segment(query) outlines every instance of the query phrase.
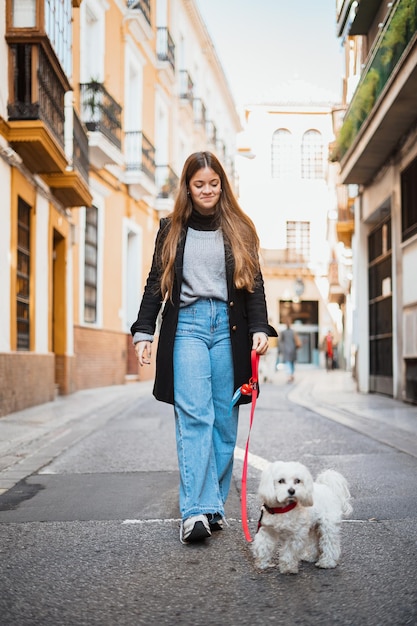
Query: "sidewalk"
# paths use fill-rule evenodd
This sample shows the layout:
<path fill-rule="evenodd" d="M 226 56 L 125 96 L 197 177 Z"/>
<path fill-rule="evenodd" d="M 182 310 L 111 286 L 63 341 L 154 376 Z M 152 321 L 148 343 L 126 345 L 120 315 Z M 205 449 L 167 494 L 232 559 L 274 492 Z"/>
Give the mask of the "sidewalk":
<path fill-rule="evenodd" d="M 85 390 L 66 396 L 60 396 L 54 401 L 16 412 L 0 418 L 0 495 L 12 487 L 21 480 L 37 471 L 79 440 L 98 428 L 114 416 L 122 412 L 140 397 L 151 394 L 153 382 L 131 383 Z"/>
<path fill-rule="evenodd" d="M 417 406 L 413 405 L 381 395 L 359 393 L 356 388 L 356 383 L 352 377 L 351 373 L 340 370 L 334 370 L 330 372 L 318 368 L 306 369 L 299 365 L 296 371 L 298 382 L 290 392 L 288 396 L 290 400 L 296 403 L 355 430 L 417 458 Z"/>
<path fill-rule="evenodd" d="M 121 412 L 140 398 L 151 394 L 153 382 L 143 382 L 81 391 L 66 397 L 58 397 L 55 401 L 11 414 L 0 419 L 0 495 L 28 476 L 37 471 L 68 448 Z M 310 366 L 297 366 L 296 381 L 289 390 L 289 400 L 417 458 L 417 407 L 379 395 L 358 393 L 350 373 L 339 370 L 330 372 Z"/>

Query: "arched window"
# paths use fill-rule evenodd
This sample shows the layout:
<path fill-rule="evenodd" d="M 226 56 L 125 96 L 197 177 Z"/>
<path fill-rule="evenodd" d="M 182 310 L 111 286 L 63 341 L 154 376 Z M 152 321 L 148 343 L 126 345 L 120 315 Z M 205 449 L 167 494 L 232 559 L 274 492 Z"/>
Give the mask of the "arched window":
<path fill-rule="evenodd" d="M 272 178 L 285 178 L 291 173 L 293 158 L 293 147 L 292 134 L 286 129 L 279 129 L 274 132 L 272 139 L 271 152 L 271 174 Z"/>
<path fill-rule="evenodd" d="M 323 157 L 324 157 L 322 136 L 320 132 L 316 130 L 309 130 L 303 134 L 301 150 L 301 177 L 305 179 L 320 179 L 324 178 L 324 164 Z"/>

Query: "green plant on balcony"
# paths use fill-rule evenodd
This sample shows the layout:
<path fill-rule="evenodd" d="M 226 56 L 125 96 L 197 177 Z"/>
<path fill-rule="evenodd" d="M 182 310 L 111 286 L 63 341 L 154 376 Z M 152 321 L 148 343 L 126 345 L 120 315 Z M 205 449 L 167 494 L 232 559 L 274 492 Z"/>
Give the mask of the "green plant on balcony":
<path fill-rule="evenodd" d="M 375 68 L 371 68 L 365 77 L 359 90 L 354 103 L 353 112 L 352 110 L 354 121 L 356 124 L 356 129 L 358 130 L 366 118 L 373 107 L 377 97 L 378 89 L 380 82 L 380 72 Z"/>
<path fill-rule="evenodd" d="M 414 0 L 403 0 L 399 5 L 391 21 L 389 28 L 386 32 L 381 46 L 380 57 L 382 64 L 386 66 L 392 63 L 392 61 L 401 55 L 411 37 L 417 29 L 417 8 Z"/>
<path fill-rule="evenodd" d="M 380 76 L 378 71 L 373 67 L 365 77 L 358 90 L 338 135 L 335 149 L 330 159 L 334 161 L 340 159 L 346 152 L 352 143 L 357 133 L 373 106 L 376 100 Z"/>
<path fill-rule="evenodd" d="M 95 114 L 100 107 L 101 101 L 102 83 L 95 79 L 91 79 L 85 86 L 84 96 L 83 103 L 86 108 L 90 110 L 91 117 L 93 118 Z"/>
<path fill-rule="evenodd" d="M 331 161 L 340 160 L 351 146 L 363 123 L 369 115 L 388 81 L 393 71 L 417 30 L 417 3 L 413 0 L 399 0 L 388 26 L 383 35 L 369 69 L 363 77 L 354 95 L 336 141 L 336 146 L 331 156 Z"/>

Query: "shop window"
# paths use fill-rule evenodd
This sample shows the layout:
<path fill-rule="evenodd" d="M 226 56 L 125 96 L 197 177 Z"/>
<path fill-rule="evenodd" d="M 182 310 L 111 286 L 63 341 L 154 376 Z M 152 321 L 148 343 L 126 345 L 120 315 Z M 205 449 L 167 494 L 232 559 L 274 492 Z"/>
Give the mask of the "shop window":
<path fill-rule="evenodd" d="M 17 330 L 17 350 L 29 350 L 30 346 L 30 265 L 31 258 L 30 241 L 31 234 L 30 229 L 31 207 L 19 197 L 18 202 L 17 243 L 17 261 L 16 284 L 16 308 L 17 314 L 16 318 Z"/>
<path fill-rule="evenodd" d="M 98 209 L 94 207 L 86 209 L 85 234 L 85 246 L 84 275 L 84 321 L 88 323 L 95 323 L 97 320 L 97 271 L 98 257 L 97 253 L 98 241 Z"/>
<path fill-rule="evenodd" d="M 402 224 L 402 241 L 405 241 L 417 233 L 417 158 L 401 173 L 401 202 Z"/>

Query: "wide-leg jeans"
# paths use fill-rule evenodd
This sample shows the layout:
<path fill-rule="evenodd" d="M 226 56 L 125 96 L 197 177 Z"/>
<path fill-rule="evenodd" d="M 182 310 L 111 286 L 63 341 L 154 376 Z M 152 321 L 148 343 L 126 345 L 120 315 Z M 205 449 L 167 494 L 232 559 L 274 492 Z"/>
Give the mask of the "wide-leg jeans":
<path fill-rule="evenodd" d="M 200 299 L 194 303 L 180 309 L 174 348 L 174 400 L 177 450 L 180 476 L 180 510 L 182 519 L 199 514 L 218 513 L 224 517 L 224 505 L 229 491 L 232 475 L 234 450 L 237 436 L 238 418 L 238 407 L 231 407 L 234 379 L 227 303 L 212 299 Z"/>

